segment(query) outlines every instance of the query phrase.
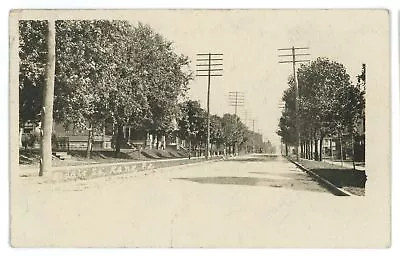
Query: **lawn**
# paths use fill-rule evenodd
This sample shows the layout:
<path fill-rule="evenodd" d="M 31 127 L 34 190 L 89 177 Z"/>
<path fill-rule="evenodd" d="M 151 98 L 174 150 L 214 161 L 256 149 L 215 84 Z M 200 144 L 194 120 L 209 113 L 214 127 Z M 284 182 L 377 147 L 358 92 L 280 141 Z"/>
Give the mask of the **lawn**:
<path fill-rule="evenodd" d="M 366 176 L 365 171 L 351 169 L 328 163 L 310 160 L 300 159 L 299 161 L 301 165 L 318 175 L 324 178 L 329 181 L 336 186 L 356 195 L 361 196 L 365 196 L 365 184 L 367 180 Z"/>

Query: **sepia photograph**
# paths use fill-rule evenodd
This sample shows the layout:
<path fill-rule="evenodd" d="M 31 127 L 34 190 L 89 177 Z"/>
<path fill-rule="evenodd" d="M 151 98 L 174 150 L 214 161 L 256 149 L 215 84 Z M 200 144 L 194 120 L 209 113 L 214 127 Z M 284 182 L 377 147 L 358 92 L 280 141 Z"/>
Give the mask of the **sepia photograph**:
<path fill-rule="evenodd" d="M 10 246 L 15 247 L 76 247 L 191 248 L 387 248 L 391 246 L 390 115 L 390 48 L 389 11 L 381 9 L 303 9 L 299 10 L 245 9 L 129 9 L 123 10 L 12 10 L 9 17 L 10 77 Z"/>

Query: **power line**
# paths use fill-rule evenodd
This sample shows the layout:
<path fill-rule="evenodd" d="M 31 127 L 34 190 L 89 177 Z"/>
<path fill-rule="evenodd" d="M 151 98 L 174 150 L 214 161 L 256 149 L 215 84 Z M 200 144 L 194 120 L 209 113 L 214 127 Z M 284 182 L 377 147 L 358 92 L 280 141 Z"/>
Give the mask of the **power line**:
<path fill-rule="evenodd" d="M 221 68 L 214 68 L 214 66 L 223 66 L 222 62 L 223 58 L 222 59 L 223 53 L 198 53 L 197 56 L 198 56 L 197 61 L 198 62 L 196 66 L 198 67 L 196 76 L 202 77 L 204 76 L 208 77 L 207 96 L 207 132 L 206 155 L 206 159 L 209 159 L 210 154 L 209 150 L 210 142 L 210 89 L 211 77 L 221 77 L 222 75 L 220 72 L 224 70 Z"/>
<path fill-rule="evenodd" d="M 234 106 L 235 108 L 234 112 L 236 116 L 237 114 L 237 107 L 243 107 L 244 105 L 244 94 L 243 92 L 235 91 L 230 91 L 229 94 L 229 102 L 228 100 L 229 106 Z"/>
<path fill-rule="evenodd" d="M 291 54 L 281 54 L 277 56 L 282 57 L 292 57 L 292 59 L 291 60 L 287 60 L 279 61 L 279 63 L 292 63 L 294 80 L 295 86 L 295 105 L 296 123 L 295 127 L 296 133 L 296 145 L 295 149 L 296 155 L 297 160 L 299 160 L 299 150 L 298 150 L 300 142 L 299 116 L 299 96 L 298 83 L 296 71 L 296 63 L 305 62 L 309 62 L 310 60 L 303 59 L 299 60 L 296 60 L 296 57 L 301 56 L 306 56 L 311 54 L 305 53 L 297 53 L 296 50 L 307 50 L 310 48 L 306 47 L 294 47 L 294 46 L 290 48 L 279 48 L 278 51 L 291 51 Z"/>
<path fill-rule="evenodd" d="M 258 121 L 255 119 L 249 119 L 249 120 L 252 125 L 252 131 L 254 134 L 255 130 L 255 123 Z"/>
<path fill-rule="evenodd" d="M 249 111 L 245 109 L 241 109 L 241 112 L 239 109 L 238 113 L 239 117 L 243 120 L 244 123 L 247 127 L 247 122 L 250 116 L 250 112 Z"/>
<path fill-rule="evenodd" d="M 255 119 L 250 119 L 250 123 L 252 124 L 252 137 L 253 135 L 252 144 L 252 151 L 254 154 L 255 150 L 255 136 L 254 138 L 255 134 L 255 123 L 258 121 Z"/>

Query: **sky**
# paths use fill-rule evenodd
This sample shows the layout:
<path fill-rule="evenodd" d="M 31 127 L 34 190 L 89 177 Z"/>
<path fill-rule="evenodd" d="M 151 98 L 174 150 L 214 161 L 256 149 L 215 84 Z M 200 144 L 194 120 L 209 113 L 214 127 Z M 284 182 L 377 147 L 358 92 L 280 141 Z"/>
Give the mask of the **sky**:
<path fill-rule="evenodd" d="M 312 60 L 318 57 L 325 57 L 343 63 L 354 82 L 361 69 L 362 63 L 366 63 L 369 70 L 369 64 L 373 62 L 375 54 L 380 54 L 380 49 L 387 40 L 388 21 L 387 12 L 381 11 L 355 10 L 351 11 L 305 10 L 239 10 L 187 11 L 144 11 L 136 13 L 129 20 L 134 23 L 140 22 L 148 24 L 168 39 L 174 42 L 175 52 L 185 54 L 192 60 L 191 69 L 195 71 L 196 53 L 223 53 L 223 77 L 213 77 L 211 81 L 210 112 L 213 114 L 234 113 L 234 107 L 228 105 L 228 91 L 238 91 L 244 93 L 245 102 L 244 106 L 238 108 L 238 113 L 244 120 L 247 111 L 247 119 L 256 119 L 255 130 L 261 132 L 265 140 L 268 139 L 279 145 L 280 138 L 276 135 L 277 127 L 281 111 L 279 107 L 283 91 L 287 88 L 287 78 L 293 72 L 291 64 L 279 64 L 278 61 L 283 59 L 278 57 L 278 48 L 294 47 L 310 47 L 303 53 L 311 53 L 306 57 Z M 207 77 L 197 77 L 190 84 L 189 98 L 199 101 L 205 108 L 207 100 Z M 248 125 L 253 128 L 249 120 Z"/>
<path fill-rule="evenodd" d="M 361 71 L 362 62 L 367 64 L 367 87 L 379 87 L 379 75 L 388 73 L 390 63 L 380 63 L 376 60 L 382 59 L 382 55 L 389 54 L 389 19 L 388 12 L 383 10 L 279 10 L 257 9 L 259 10 L 132 10 L 80 12 L 76 11 L 54 13 L 56 19 L 120 19 L 127 20 L 134 24 L 141 22 L 149 25 L 168 40 L 173 42 L 175 52 L 189 56 L 191 69 L 196 70 L 196 53 L 223 53 L 223 77 L 212 77 L 211 84 L 210 109 L 211 114 L 234 113 L 234 107 L 228 105 L 228 95 L 230 91 L 244 92 L 244 106 L 238 108 L 238 115 L 244 119 L 246 113 L 248 127 L 253 128 L 249 119 L 255 119 L 255 130 L 262 133 L 264 140 L 270 140 L 276 145 L 280 144 L 280 138 L 276 133 L 281 112 L 279 107 L 283 91 L 288 87 L 287 81 L 293 70 L 291 64 L 281 64 L 277 62 L 284 59 L 278 57 L 278 48 L 297 47 L 310 47 L 304 52 L 311 55 L 306 57 L 313 60 L 319 57 L 325 57 L 342 63 L 354 82 Z M 206 108 L 207 98 L 207 77 L 196 77 L 190 82 L 188 96 L 194 100 L 199 100 L 203 107 Z"/>

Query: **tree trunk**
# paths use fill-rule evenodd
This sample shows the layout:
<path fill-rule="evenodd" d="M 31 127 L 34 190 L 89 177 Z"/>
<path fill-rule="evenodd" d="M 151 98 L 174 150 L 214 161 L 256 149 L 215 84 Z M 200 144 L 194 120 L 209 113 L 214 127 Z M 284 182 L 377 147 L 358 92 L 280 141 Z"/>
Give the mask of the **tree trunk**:
<path fill-rule="evenodd" d="M 189 142 L 189 151 L 188 158 L 191 159 L 191 150 L 192 144 L 190 139 Z"/>
<path fill-rule="evenodd" d="M 303 158 L 304 156 L 304 142 L 300 143 L 300 157 Z"/>
<path fill-rule="evenodd" d="M 318 139 L 314 139 L 314 149 L 315 151 L 314 160 L 317 161 L 319 160 L 318 145 Z"/>
<path fill-rule="evenodd" d="M 87 144 L 86 157 L 88 159 L 90 159 L 91 155 L 92 145 L 92 138 L 93 130 L 92 132 L 93 127 L 92 129 L 92 124 L 89 125 L 88 134 Z"/>
<path fill-rule="evenodd" d="M 198 147 L 198 156 L 201 157 L 202 155 L 202 143 L 200 143 Z"/>
<path fill-rule="evenodd" d="M 314 153 L 313 150 L 313 140 L 311 139 L 309 143 L 309 160 L 313 160 Z"/>
<path fill-rule="evenodd" d="M 115 157 L 119 157 L 118 156 L 120 152 L 121 147 L 123 138 L 123 126 L 121 124 L 117 124 L 117 132 L 116 136 L 115 153 Z"/>
<path fill-rule="evenodd" d="M 343 154 L 342 139 L 341 133 L 340 131 L 339 138 L 340 150 L 340 154 L 341 166 L 343 166 Z"/>
<path fill-rule="evenodd" d="M 55 21 L 49 19 L 48 24 L 47 45 L 48 49 L 46 71 L 46 81 L 44 85 L 43 92 L 43 105 L 41 113 L 41 130 L 40 165 L 39 176 L 43 176 L 44 173 L 51 171 L 52 161 L 52 145 L 51 141 L 53 124 L 53 111 L 54 89 L 55 67 L 55 49 L 56 43 L 55 36 Z"/>
<path fill-rule="evenodd" d="M 304 146 L 305 148 L 305 158 L 308 159 L 309 159 L 310 155 L 309 157 L 310 153 L 309 146 L 310 146 L 310 142 L 308 141 L 306 141 Z"/>
<path fill-rule="evenodd" d="M 309 155 L 308 148 L 308 141 L 305 141 L 303 144 L 302 156 L 303 157 L 306 159 L 308 159 Z"/>
<path fill-rule="evenodd" d="M 322 157 L 323 153 L 322 155 L 322 149 L 323 141 L 324 137 L 322 136 L 320 137 L 319 152 L 320 152 L 319 157 L 319 161 L 322 161 Z"/>
<path fill-rule="evenodd" d="M 285 145 L 285 155 L 288 156 L 288 146 L 286 142 Z"/>
<path fill-rule="evenodd" d="M 157 139 L 156 145 L 156 149 L 159 150 L 160 135 L 157 133 L 156 134 L 156 141 Z"/>
<path fill-rule="evenodd" d="M 354 136 L 353 129 L 351 129 L 351 137 L 352 143 L 351 141 L 352 145 L 352 151 L 353 157 L 352 155 L 353 170 L 357 169 L 355 167 L 355 153 L 354 140 Z"/>

